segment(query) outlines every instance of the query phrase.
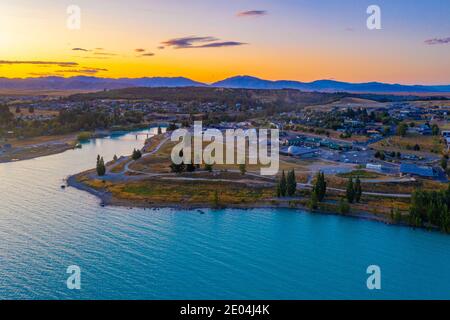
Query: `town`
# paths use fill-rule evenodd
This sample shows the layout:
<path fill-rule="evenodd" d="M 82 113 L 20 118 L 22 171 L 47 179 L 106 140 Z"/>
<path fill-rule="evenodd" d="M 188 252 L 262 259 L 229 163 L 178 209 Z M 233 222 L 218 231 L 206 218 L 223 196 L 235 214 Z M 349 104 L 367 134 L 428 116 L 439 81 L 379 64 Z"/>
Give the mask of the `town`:
<path fill-rule="evenodd" d="M 113 159 L 97 160 L 97 172 L 81 173 L 76 179 L 92 188 L 106 190 L 116 196 L 116 203 L 149 206 L 162 206 L 161 198 L 168 204 L 166 191 L 172 193 L 172 204 L 181 198 L 190 199 L 183 204 L 201 208 L 212 203 L 216 206 L 268 206 L 307 207 L 312 210 L 329 211 L 358 215 L 362 212 L 371 213 L 376 220 L 403 222 L 410 224 L 436 226 L 422 211 L 422 223 L 410 220 L 415 192 L 427 192 L 446 191 L 448 182 L 448 145 L 450 141 L 450 125 L 448 121 L 450 100 L 440 97 L 428 97 L 372 95 L 359 95 L 343 93 L 307 93 L 294 90 L 261 90 L 198 88 L 132 88 L 66 96 L 3 96 L 1 102 L 0 161 L 15 161 L 80 147 L 86 139 L 106 136 L 114 132 L 126 132 L 154 127 L 159 129 L 147 141 L 142 149 L 126 155 L 119 155 Z M 258 175 L 261 166 L 255 165 L 247 156 L 246 163 L 233 165 L 221 163 L 200 165 L 196 163 L 174 164 L 169 158 L 174 145 L 167 134 L 181 127 L 191 131 L 196 120 L 202 121 L 205 129 L 230 130 L 279 129 L 280 169 L 272 178 Z M 148 190 L 138 196 L 122 191 L 129 190 L 134 183 L 137 190 L 142 190 L 142 182 L 150 178 L 154 181 L 159 180 L 157 196 L 150 196 Z M 191 185 L 195 182 L 207 191 L 204 198 L 195 196 Z M 447 230 L 450 223 L 438 221 L 437 227 Z M 232 183 L 218 194 L 216 189 L 228 182 Z M 321 194 L 316 194 L 319 182 L 323 185 Z M 174 191 L 174 185 L 183 186 L 182 191 Z M 242 197 L 241 192 L 252 196 Z M 98 171 L 98 165 L 106 167 Z"/>

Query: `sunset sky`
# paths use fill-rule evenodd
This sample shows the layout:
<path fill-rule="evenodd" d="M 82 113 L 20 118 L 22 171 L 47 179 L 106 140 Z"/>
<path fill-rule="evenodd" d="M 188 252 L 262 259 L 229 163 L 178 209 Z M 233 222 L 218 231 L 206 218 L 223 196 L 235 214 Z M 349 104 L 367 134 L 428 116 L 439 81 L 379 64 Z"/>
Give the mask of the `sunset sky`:
<path fill-rule="evenodd" d="M 0 5 L 0 77 L 72 76 L 83 75 L 103 77 L 184 76 L 198 81 L 211 82 L 235 75 L 250 75 L 273 80 L 285 79 L 304 81 L 327 79 L 355 82 L 375 81 L 410 84 L 450 84 L 450 1 L 444 0 L 369 0 L 271 0 L 128 0 L 124 1 L 104 0 L 1 0 Z M 382 30 L 368 30 L 366 26 L 367 6 L 377 4 L 381 9 Z M 78 5 L 81 10 L 81 30 L 69 30 L 66 25 L 68 15 L 66 11 L 69 5 Z"/>

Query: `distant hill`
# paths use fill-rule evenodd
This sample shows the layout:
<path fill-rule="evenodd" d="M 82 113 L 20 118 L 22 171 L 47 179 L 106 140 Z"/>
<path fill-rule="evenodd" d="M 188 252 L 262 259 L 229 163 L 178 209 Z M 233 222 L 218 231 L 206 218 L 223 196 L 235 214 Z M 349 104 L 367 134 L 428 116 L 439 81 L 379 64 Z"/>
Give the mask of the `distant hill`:
<path fill-rule="evenodd" d="M 352 83 L 329 80 L 321 80 L 310 82 L 304 82 L 283 80 L 275 81 L 266 80 L 250 76 L 239 76 L 233 77 L 216 82 L 210 85 L 182 77 L 155 77 L 133 78 L 119 78 L 117 79 L 80 76 L 66 78 L 60 77 L 45 77 L 20 79 L 0 78 L 0 89 L 19 90 L 83 90 L 98 91 L 106 89 L 119 89 L 133 87 L 212 87 L 229 88 L 252 89 L 295 89 L 303 91 L 364 93 L 396 93 L 407 94 L 450 93 L 450 85 L 433 86 L 413 85 L 389 84 L 377 82 L 359 83 Z"/>
<path fill-rule="evenodd" d="M 249 76 L 236 76 L 212 84 L 212 86 L 218 87 L 237 88 L 260 89 L 296 89 L 306 91 L 340 92 L 367 93 L 446 93 L 450 92 L 450 85 L 438 86 L 409 85 L 393 84 L 389 84 L 376 82 L 360 83 L 350 83 L 331 80 L 321 80 L 310 82 L 286 81 L 287 80 L 273 81 L 265 80 Z"/>
<path fill-rule="evenodd" d="M 286 89 L 265 90 L 257 89 L 225 88 L 217 88 L 206 86 L 201 87 L 155 87 L 151 88 L 147 87 L 142 87 L 118 89 L 89 93 L 75 94 L 65 98 L 72 101 L 86 101 L 100 99 L 149 99 L 157 101 L 182 102 L 191 102 L 193 101 L 205 103 L 211 102 L 232 105 L 239 104 L 255 106 L 271 104 L 278 107 L 284 104 L 292 106 L 300 106 L 320 104 L 326 104 L 338 101 L 343 98 L 351 95 L 347 93 L 332 93 L 310 92 L 303 92 L 298 90 Z"/>
<path fill-rule="evenodd" d="M 198 86 L 204 86 L 204 84 L 182 77 L 164 77 L 142 78 L 121 78 L 117 79 L 107 78 L 102 78 L 81 76 L 67 78 L 59 77 L 46 77 L 34 78 L 18 79 L 0 78 L 0 88 L 3 89 L 28 90 L 92 90 L 115 89 L 131 87 L 175 87 Z"/>

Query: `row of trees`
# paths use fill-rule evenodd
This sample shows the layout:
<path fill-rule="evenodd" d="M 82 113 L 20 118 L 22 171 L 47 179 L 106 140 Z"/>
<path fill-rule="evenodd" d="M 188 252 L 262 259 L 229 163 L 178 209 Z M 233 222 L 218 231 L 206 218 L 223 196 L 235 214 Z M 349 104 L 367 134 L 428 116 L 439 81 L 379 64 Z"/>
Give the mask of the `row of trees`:
<path fill-rule="evenodd" d="M 288 196 L 290 197 L 294 196 L 296 192 L 297 186 L 296 178 L 294 169 L 288 171 L 287 178 L 283 169 L 281 177 L 277 184 L 277 188 L 276 193 L 277 193 L 277 197 L 284 197 Z"/>
<path fill-rule="evenodd" d="M 444 232 L 450 232 L 450 184 L 446 191 L 427 191 L 417 190 L 413 192 L 411 202 L 409 219 L 409 223 L 415 226 L 422 226 L 429 224 L 439 227 Z"/>
<path fill-rule="evenodd" d="M 106 172 L 106 168 L 104 160 L 100 155 L 97 156 L 96 171 L 98 176 L 104 176 Z"/>
<path fill-rule="evenodd" d="M 325 197 L 326 193 L 327 185 L 324 173 L 319 171 L 316 176 L 312 191 L 311 198 L 308 205 L 310 209 L 317 209 L 318 207 L 318 203 L 323 201 Z"/>
<path fill-rule="evenodd" d="M 77 107 L 61 110 L 58 116 L 47 120 L 27 120 L 19 118 L 16 119 L 14 115 L 6 105 L 0 105 L 0 131 L 13 130 L 17 136 L 30 137 L 42 135 L 57 134 L 64 134 L 79 131 L 92 131 L 96 129 L 107 129 L 116 126 L 121 126 L 136 125 L 142 123 L 144 119 L 143 114 L 139 112 L 131 110 L 127 110 L 123 114 L 117 111 L 111 113 L 101 110 L 97 110 L 93 109 L 89 106 Z"/>
<path fill-rule="evenodd" d="M 142 153 L 141 150 L 137 149 L 134 149 L 132 155 L 132 159 L 136 161 L 137 160 L 141 158 L 142 157 Z"/>
<path fill-rule="evenodd" d="M 357 177 L 355 182 L 353 182 L 353 178 L 350 178 L 347 184 L 346 193 L 346 198 L 349 203 L 360 202 L 362 194 L 361 182 L 359 178 L 360 177 Z"/>

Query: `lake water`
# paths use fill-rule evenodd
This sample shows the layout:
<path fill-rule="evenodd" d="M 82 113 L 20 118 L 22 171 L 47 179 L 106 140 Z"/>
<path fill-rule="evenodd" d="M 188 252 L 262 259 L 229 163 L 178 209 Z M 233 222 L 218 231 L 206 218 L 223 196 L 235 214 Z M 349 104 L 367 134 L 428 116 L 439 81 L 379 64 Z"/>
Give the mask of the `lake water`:
<path fill-rule="evenodd" d="M 73 188 L 61 189 L 62 180 L 69 175 L 94 167 L 98 153 L 110 160 L 115 155 L 130 154 L 133 148 L 141 147 L 145 136 L 127 135 L 95 140 L 83 145 L 83 149 L 67 151 L 61 154 L 13 163 L 0 164 L 0 299 L 258 299 L 373 299 L 450 298 L 450 236 L 437 233 L 330 215 L 309 214 L 301 211 L 260 209 L 248 210 L 204 210 L 205 215 L 197 211 L 132 209 L 100 206 L 96 197 Z M 381 269 L 381 290 L 369 291 L 366 286 L 366 267 L 377 264 Z M 81 267 L 81 290 L 68 290 L 66 284 L 66 268 L 72 264 Z"/>

